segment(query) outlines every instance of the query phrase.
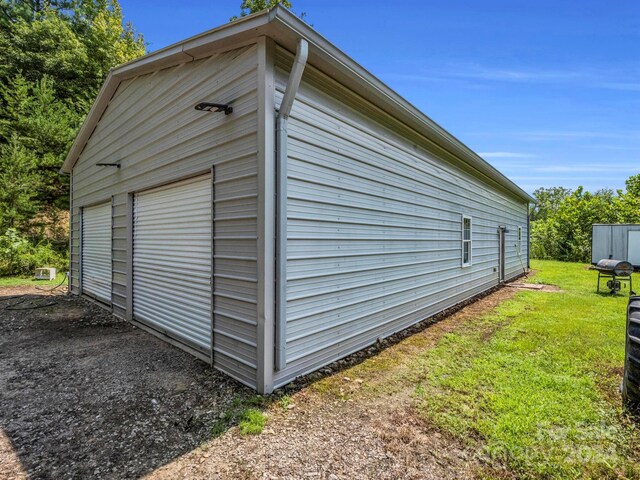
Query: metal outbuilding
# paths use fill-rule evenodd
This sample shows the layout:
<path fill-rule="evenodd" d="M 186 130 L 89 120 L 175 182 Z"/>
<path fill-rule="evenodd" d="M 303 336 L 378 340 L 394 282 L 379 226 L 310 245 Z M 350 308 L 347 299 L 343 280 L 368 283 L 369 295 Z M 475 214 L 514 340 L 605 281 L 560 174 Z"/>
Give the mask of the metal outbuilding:
<path fill-rule="evenodd" d="M 287 10 L 280 6 L 233 22 L 111 70 L 64 163 L 63 171 L 71 175 L 71 293 L 94 297 L 118 315 L 188 351 L 244 383 L 264 393 L 523 273 L 528 264 L 528 207 L 533 198 Z"/>
<path fill-rule="evenodd" d="M 592 264 L 595 264 L 602 259 L 614 259 L 627 261 L 631 263 L 636 269 L 640 269 L 640 224 L 594 224 L 592 227 Z"/>

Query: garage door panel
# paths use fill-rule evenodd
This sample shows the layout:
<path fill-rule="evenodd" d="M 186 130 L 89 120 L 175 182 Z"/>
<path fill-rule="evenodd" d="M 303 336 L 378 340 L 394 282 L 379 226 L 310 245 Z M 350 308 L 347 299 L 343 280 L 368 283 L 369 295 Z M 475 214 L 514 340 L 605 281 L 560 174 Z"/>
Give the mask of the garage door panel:
<path fill-rule="evenodd" d="M 111 302 L 112 272 L 111 252 L 112 244 L 112 217 L 111 202 L 83 208 L 82 213 L 82 244 L 81 248 L 82 288 L 83 293 L 91 295 L 98 299 L 109 303 Z"/>
<path fill-rule="evenodd" d="M 210 176 L 204 176 L 136 194 L 134 198 L 133 303 L 134 318 L 204 352 L 211 352 L 212 240 L 212 185 Z"/>
<path fill-rule="evenodd" d="M 178 340 L 183 341 L 180 339 L 189 337 L 191 341 L 181 343 L 206 344 L 209 340 L 210 336 L 210 332 L 204 329 L 194 330 L 191 324 L 185 324 L 181 322 L 174 322 L 174 316 L 169 312 L 158 318 L 158 321 L 153 324 L 146 322 L 142 322 Z M 142 315 L 156 315 L 157 310 L 150 308 L 143 308 L 138 311 Z"/>
<path fill-rule="evenodd" d="M 177 274 L 181 273 L 193 275 L 197 275 L 202 274 L 209 278 L 210 259 L 196 259 L 186 256 L 173 256 L 164 260 L 160 260 L 154 262 L 153 257 L 147 253 L 144 258 L 138 260 L 138 266 L 147 268 L 150 271 L 154 271 L 159 274 L 163 274 L 169 271 L 173 272 Z M 165 255 L 169 256 L 166 251 L 158 250 L 155 254 L 159 257 Z"/>

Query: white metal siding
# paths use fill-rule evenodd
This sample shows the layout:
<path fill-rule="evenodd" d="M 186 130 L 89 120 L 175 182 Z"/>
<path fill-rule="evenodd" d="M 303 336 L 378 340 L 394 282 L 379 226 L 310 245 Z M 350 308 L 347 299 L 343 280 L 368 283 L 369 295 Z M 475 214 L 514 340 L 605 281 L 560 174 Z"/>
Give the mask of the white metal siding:
<path fill-rule="evenodd" d="M 394 121 L 313 68 L 308 66 L 289 121 L 288 166 L 288 188 L 286 368 L 276 373 L 276 386 L 330 362 L 498 284 L 498 226 L 506 225 L 506 277 L 511 278 L 522 272 L 526 265 L 527 203 L 440 157 L 413 133 L 413 138 L 395 133 Z M 461 268 L 462 215 L 473 216 L 473 257 L 471 266 Z M 290 66 L 291 56 L 279 49 L 277 67 L 279 103 Z M 523 229 L 522 255 L 519 259 L 516 247 L 518 225 Z"/>
<path fill-rule="evenodd" d="M 134 199 L 133 252 L 133 315 L 135 320 L 141 321 L 203 352 L 210 353 L 211 348 L 212 248 L 212 207 L 211 176 L 207 175 L 137 194 Z"/>
<path fill-rule="evenodd" d="M 111 280 L 112 276 L 111 265 L 111 239 L 112 235 L 111 202 L 94 206 L 82 208 L 82 245 L 81 249 L 82 255 L 82 291 L 107 303 L 111 303 Z"/>
<path fill-rule="evenodd" d="M 628 248 L 627 259 L 632 265 L 636 266 L 640 266 L 640 230 L 633 231 L 631 229 L 628 233 Z"/>
<path fill-rule="evenodd" d="M 113 274 L 112 281 L 112 308 L 113 314 L 121 318 L 126 318 L 127 290 L 126 291 L 128 269 L 127 264 L 128 233 L 130 218 L 127 204 L 128 194 L 121 193 L 113 196 L 112 223 L 112 270 Z"/>
<path fill-rule="evenodd" d="M 591 262 L 594 264 L 603 259 L 613 258 L 612 243 L 612 233 L 613 225 L 593 225 L 592 230 L 592 257 Z"/>
<path fill-rule="evenodd" d="M 631 253 L 629 244 L 630 232 L 640 231 L 640 224 L 594 224 L 592 230 L 592 263 L 596 264 L 599 260 L 610 258 L 629 261 L 634 265 L 639 266 L 638 264 L 634 263 L 630 257 Z"/>
<path fill-rule="evenodd" d="M 71 254 L 72 292 L 79 293 L 79 211 L 75 206 L 98 202 L 107 195 L 113 196 L 113 312 L 126 318 L 129 260 L 127 242 L 129 232 L 127 202 L 129 192 L 138 191 L 215 168 L 214 210 L 215 214 L 214 310 L 214 366 L 246 384 L 255 385 L 256 373 L 257 283 L 257 204 L 258 200 L 257 135 L 257 45 L 247 46 L 121 82 L 73 170 L 72 250 Z M 193 107 L 200 101 L 232 102 L 234 111 L 231 115 L 197 112 Z M 104 161 L 120 161 L 121 168 L 100 167 L 95 164 Z"/>

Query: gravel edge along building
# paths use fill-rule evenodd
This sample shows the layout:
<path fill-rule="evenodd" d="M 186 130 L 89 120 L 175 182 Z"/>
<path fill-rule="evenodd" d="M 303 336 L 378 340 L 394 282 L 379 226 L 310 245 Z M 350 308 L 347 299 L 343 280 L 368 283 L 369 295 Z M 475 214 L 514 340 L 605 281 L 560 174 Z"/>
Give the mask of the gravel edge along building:
<path fill-rule="evenodd" d="M 287 10 L 281 6 L 243 18 L 115 68 L 109 74 L 61 170 L 71 175 L 71 293 L 95 298 L 116 314 L 188 351 L 262 394 L 523 273 L 528 263 L 528 207 L 533 198 Z"/>

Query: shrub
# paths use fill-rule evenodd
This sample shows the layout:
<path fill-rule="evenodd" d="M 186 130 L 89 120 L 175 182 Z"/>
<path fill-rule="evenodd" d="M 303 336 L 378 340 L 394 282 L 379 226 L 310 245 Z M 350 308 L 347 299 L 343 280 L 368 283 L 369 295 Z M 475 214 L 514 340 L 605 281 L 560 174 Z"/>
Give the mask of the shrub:
<path fill-rule="evenodd" d="M 16 229 L 10 228 L 2 235 L 0 235 L 0 276 L 19 275 L 29 275 L 34 273 L 35 268 L 44 267 L 50 267 L 64 270 L 68 268 L 68 259 L 63 255 L 58 252 L 47 241 L 34 244 L 25 237 L 20 234 Z"/>

